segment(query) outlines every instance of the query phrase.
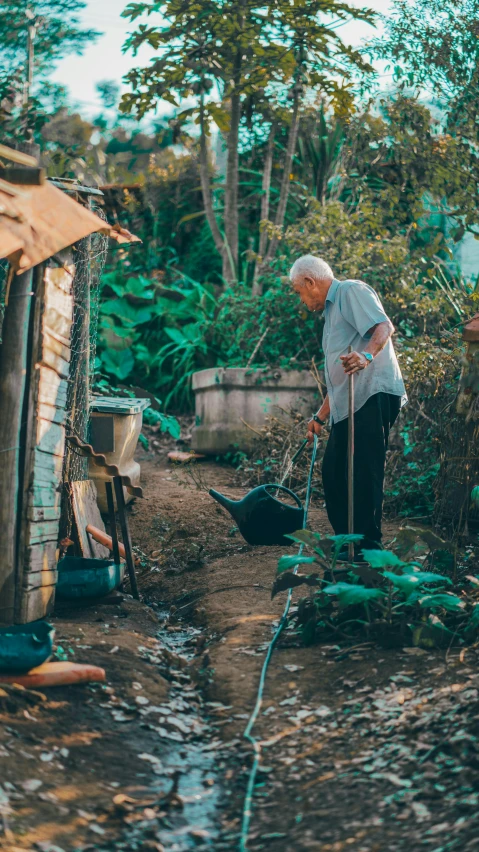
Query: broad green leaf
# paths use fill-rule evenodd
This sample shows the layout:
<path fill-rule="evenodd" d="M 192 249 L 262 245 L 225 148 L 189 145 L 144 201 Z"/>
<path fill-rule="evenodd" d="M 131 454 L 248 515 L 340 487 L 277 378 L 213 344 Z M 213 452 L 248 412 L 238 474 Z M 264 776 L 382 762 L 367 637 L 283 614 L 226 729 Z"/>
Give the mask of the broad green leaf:
<path fill-rule="evenodd" d="M 301 575 L 290 572 L 284 572 L 276 577 L 272 587 L 271 598 L 273 599 L 278 592 L 288 590 L 303 585 L 314 586 L 318 586 L 320 582 L 318 575 Z"/>
<path fill-rule="evenodd" d="M 337 535 L 327 536 L 327 539 L 333 542 L 340 548 L 345 544 L 351 543 L 358 543 L 363 540 L 363 535 L 359 534 L 341 534 Z"/>
<path fill-rule="evenodd" d="M 112 315 L 117 317 L 125 323 L 135 326 L 149 322 L 155 314 L 155 310 L 154 306 L 142 306 L 132 305 L 125 297 L 116 299 L 112 299 L 105 302 L 100 306 L 100 311 L 102 315 Z"/>
<path fill-rule="evenodd" d="M 315 533 L 309 530 L 303 529 L 304 530 L 299 530 L 291 534 L 286 535 L 286 537 L 297 543 L 305 544 L 322 556 L 325 557 L 325 553 L 323 549 L 323 543 L 319 533 Z"/>
<path fill-rule="evenodd" d="M 412 593 L 426 583 L 432 583 L 441 584 L 445 582 L 452 583 L 449 579 L 441 575 L 430 572 L 413 571 L 400 574 L 396 574 L 385 570 L 382 575 L 391 582 L 398 590 L 404 594 L 407 599 Z"/>
<path fill-rule="evenodd" d="M 208 104 L 207 109 L 209 113 L 221 132 L 227 134 L 230 128 L 230 117 L 229 112 L 221 108 L 215 104 Z"/>
<path fill-rule="evenodd" d="M 450 578 L 444 575 L 432 572 L 429 572 L 415 569 L 412 565 L 405 565 L 403 571 L 403 575 L 412 576 L 419 579 L 421 583 L 435 583 L 440 584 L 444 583 L 452 585 L 452 582 Z"/>
<path fill-rule="evenodd" d="M 376 570 L 365 564 L 359 564 L 355 563 L 350 569 L 351 574 L 360 578 L 363 582 L 376 584 L 381 582 L 383 578 L 383 574 L 379 571 Z"/>
<path fill-rule="evenodd" d="M 447 549 L 451 549 L 451 543 L 442 539 L 430 529 L 421 527 L 415 527 L 407 524 L 398 531 L 394 544 L 399 554 L 404 559 L 413 555 L 417 555 L 421 552 L 427 552 L 427 550 Z"/>
<path fill-rule="evenodd" d="M 178 345 L 184 345 L 187 339 L 183 333 L 183 332 L 178 329 L 174 328 L 164 328 L 164 332 L 172 341 Z"/>
<path fill-rule="evenodd" d="M 363 550 L 362 553 L 367 562 L 374 568 L 400 567 L 405 566 L 401 559 L 392 552 L 385 550 Z"/>
<path fill-rule="evenodd" d="M 443 608 L 449 611 L 459 611 L 465 609 L 465 602 L 457 596 L 452 594 L 445 593 L 443 594 L 433 594 L 420 597 L 418 601 L 421 607 L 432 609 Z"/>
<path fill-rule="evenodd" d="M 155 292 L 152 282 L 142 276 L 137 277 L 130 277 L 125 281 L 121 281 L 121 283 L 117 283 L 110 281 L 107 282 L 110 288 L 119 296 L 128 295 L 145 300 L 149 300 L 153 299 Z"/>
<path fill-rule="evenodd" d="M 385 593 L 379 589 L 368 589 L 361 585 L 351 584 L 341 582 L 324 587 L 324 593 L 331 595 L 337 595 L 341 606 L 343 607 L 365 603 L 371 600 L 383 597 Z"/>
<path fill-rule="evenodd" d="M 278 562 L 277 573 L 280 574 L 285 571 L 292 569 L 297 565 L 302 564 L 311 564 L 315 562 L 315 557 L 309 556 L 285 555 L 280 558 Z"/>
<path fill-rule="evenodd" d="M 479 602 L 475 602 L 473 606 L 472 612 L 466 626 L 466 633 L 470 634 L 474 634 L 479 628 Z"/>
<path fill-rule="evenodd" d="M 136 341 L 137 333 L 130 328 L 128 330 L 118 326 L 116 327 L 105 327 L 101 329 L 101 340 L 105 345 L 107 349 L 112 349 L 119 350 L 130 349 Z"/>
<path fill-rule="evenodd" d="M 160 431 L 169 433 L 171 437 L 176 440 L 180 437 L 181 429 L 180 423 L 178 421 L 175 417 L 161 413 L 160 412 L 161 422 L 161 427 Z"/>
<path fill-rule="evenodd" d="M 476 506 L 479 506 L 479 486 L 475 486 L 471 491 L 471 499 L 472 503 Z"/>
<path fill-rule="evenodd" d="M 134 368 L 134 357 L 130 349 L 120 351 L 111 349 L 112 350 L 106 350 L 101 353 L 101 359 L 102 365 L 107 372 L 113 374 L 117 379 L 122 380 L 126 379 Z"/>

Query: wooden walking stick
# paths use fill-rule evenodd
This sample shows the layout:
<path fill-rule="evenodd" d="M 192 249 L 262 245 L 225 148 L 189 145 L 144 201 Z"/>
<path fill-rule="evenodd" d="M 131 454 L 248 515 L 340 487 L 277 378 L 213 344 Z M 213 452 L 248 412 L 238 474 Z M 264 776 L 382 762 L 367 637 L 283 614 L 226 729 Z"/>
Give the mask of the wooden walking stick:
<path fill-rule="evenodd" d="M 354 374 L 350 374 L 348 384 L 348 534 L 354 534 Z M 352 541 L 348 543 L 348 555 L 350 563 L 354 562 L 354 544 Z M 352 347 L 348 346 L 348 354 L 352 353 Z"/>

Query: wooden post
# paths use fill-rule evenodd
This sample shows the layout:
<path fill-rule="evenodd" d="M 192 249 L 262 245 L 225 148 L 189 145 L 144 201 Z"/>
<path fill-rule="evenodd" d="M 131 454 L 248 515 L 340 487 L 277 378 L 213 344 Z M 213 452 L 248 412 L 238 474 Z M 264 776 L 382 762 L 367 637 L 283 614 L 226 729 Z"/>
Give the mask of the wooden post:
<path fill-rule="evenodd" d="M 114 505 L 113 490 L 111 481 L 107 480 L 105 483 L 105 488 L 107 500 L 109 517 L 110 533 L 112 541 L 113 558 L 116 565 L 120 565 L 120 557 L 119 546 L 116 523 L 115 510 Z"/>
<path fill-rule="evenodd" d="M 354 375 L 349 375 L 348 388 L 348 534 L 354 534 Z M 348 548 L 349 562 L 354 562 L 354 543 L 349 541 Z M 349 346 L 348 353 L 351 353 L 353 347 Z"/>
<path fill-rule="evenodd" d="M 125 550 L 126 560 L 129 575 L 132 594 L 135 599 L 139 599 L 139 595 L 137 586 L 131 540 L 126 513 L 125 501 L 121 476 L 113 478 L 117 507 L 122 533 L 123 542 Z"/>
<path fill-rule="evenodd" d="M 3 339 L 0 351 L 0 403 L 2 413 L 0 417 L 0 622 L 11 624 L 14 618 L 15 596 L 15 576 L 17 560 L 17 524 L 19 516 L 20 476 L 20 451 L 22 428 L 22 416 L 26 386 L 29 318 L 31 310 L 32 270 L 19 274 L 12 274 L 3 323 Z"/>

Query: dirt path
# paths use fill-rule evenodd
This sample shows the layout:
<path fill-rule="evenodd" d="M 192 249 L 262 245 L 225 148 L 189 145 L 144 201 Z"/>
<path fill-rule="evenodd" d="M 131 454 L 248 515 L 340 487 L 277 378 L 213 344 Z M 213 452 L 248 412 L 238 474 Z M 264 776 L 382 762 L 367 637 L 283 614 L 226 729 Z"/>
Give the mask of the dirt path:
<path fill-rule="evenodd" d="M 54 621 L 62 654 L 105 666 L 107 684 L 44 691 L 45 699 L 0 693 L 0 753 L 4 769 L 0 790 L 0 813 L 4 828 L 0 849 L 74 852 L 118 849 L 181 852 L 192 849 L 236 850 L 251 751 L 241 736 L 253 706 L 265 650 L 285 603 L 282 595 L 271 601 L 270 590 L 280 549 L 250 547 L 241 540 L 228 515 L 181 473 L 170 470 L 161 456 L 140 452 L 146 498 L 131 508 L 132 539 L 151 559 L 139 569 L 140 605 L 127 597 L 113 605 L 58 611 Z M 386 651 L 376 648 L 302 647 L 294 631 L 288 630 L 273 655 L 256 735 L 266 741 L 254 801 L 249 850 L 353 852 L 476 849 L 479 815 L 477 787 L 479 716 L 475 650 L 470 650 L 462 661 L 458 652 Z M 232 490 L 230 470 L 208 463 L 201 468 L 202 484 Z M 328 531 L 323 508 L 312 506 L 311 528 Z"/>
<path fill-rule="evenodd" d="M 293 633 L 286 632 L 273 656 L 256 736 L 271 743 L 264 749 L 262 773 L 257 789 L 250 842 L 250 849 L 329 851 L 371 850 L 473 849 L 477 839 L 477 770 L 479 763 L 475 741 L 479 728 L 478 680 L 475 650 L 468 651 L 464 662 L 458 650 L 448 654 L 412 649 L 390 651 L 367 647 L 344 651 L 336 647 L 302 647 Z M 196 602 L 173 613 L 203 625 L 208 640 L 197 668 L 202 672 L 204 693 L 209 700 L 222 703 L 215 726 L 224 742 L 234 745 L 222 782 L 228 802 L 222 815 L 222 835 L 214 849 L 235 849 L 251 753 L 240 739 L 254 702 L 265 649 L 283 609 L 284 599 L 270 600 L 270 590 L 281 549 L 249 547 L 231 533 L 230 517 L 210 502 L 206 494 L 183 488 L 160 465 L 144 467 L 149 499 L 148 511 L 173 528 L 179 523 L 180 540 L 173 534 L 169 544 L 175 557 L 181 548 L 183 565 L 191 548 L 202 545 L 205 565 L 187 570 L 164 564 L 167 596 L 202 594 Z M 227 470 L 207 465 L 203 470 L 204 485 L 227 486 Z M 329 531 L 324 509 L 313 505 L 309 523 L 314 530 Z M 149 525 L 143 512 L 134 518 L 138 531 L 147 532 Z M 392 537 L 395 526 L 386 524 L 385 537 Z"/>

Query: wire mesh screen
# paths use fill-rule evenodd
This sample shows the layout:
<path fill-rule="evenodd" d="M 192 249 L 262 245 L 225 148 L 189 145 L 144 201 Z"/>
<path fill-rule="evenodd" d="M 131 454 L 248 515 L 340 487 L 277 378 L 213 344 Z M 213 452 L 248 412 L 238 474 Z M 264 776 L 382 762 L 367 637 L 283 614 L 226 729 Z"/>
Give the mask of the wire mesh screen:
<path fill-rule="evenodd" d="M 2 339 L 3 318 L 4 316 L 5 304 L 5 296 L 7 279 L 8 271 L 8 261 L 5 259 L 0 259 L 0 343 Z"/>
<path fill-rule="evenodd" d="M 71 351 L 70 372 L 67 391 L 66 426 L 67 435 L 71 433 L 86 443 L 89 438 L 89 425 L 91 398 L 91 390 L 94 373 L 98 321 L 100 277 L 106 259 L 108 238 L 100 234 L 93 234 L 74 245 L 73 261 L 75 265 L 75 275 L 73 283 L 73 319 L 71 335 Z M 67 444 L 64 461 L 63 480 L 66 491 L 70 482 L 88 479 L 88 460 Z M 70 494 L 64 494 L 61 528 L 61 537 L 71 537 L 72 521 Z M 96 215 L 102 215 L 101 209 L 95 209 Z"/>

